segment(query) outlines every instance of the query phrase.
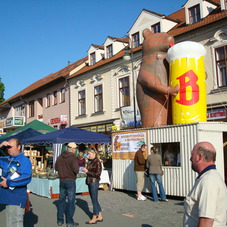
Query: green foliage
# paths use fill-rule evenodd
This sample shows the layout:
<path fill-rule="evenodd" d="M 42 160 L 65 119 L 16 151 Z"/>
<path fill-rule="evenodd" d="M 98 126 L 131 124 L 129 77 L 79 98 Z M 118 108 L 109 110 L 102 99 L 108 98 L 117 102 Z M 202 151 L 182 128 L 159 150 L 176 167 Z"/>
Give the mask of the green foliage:
<path fill-rule="evenodd" d="M 5 87 L 1 80 L 1 77 L 0 80 L 0 103 L 4 101 L 5 99 L 4 100 L 4 95 Z"/>

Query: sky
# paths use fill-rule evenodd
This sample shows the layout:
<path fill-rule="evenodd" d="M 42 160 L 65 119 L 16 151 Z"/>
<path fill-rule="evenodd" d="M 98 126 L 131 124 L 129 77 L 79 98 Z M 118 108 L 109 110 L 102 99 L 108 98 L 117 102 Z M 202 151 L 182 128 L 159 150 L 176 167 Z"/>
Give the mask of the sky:
<path fill-rule="evenodd" d="M 5 86 L 4 98 L 7 99 L 14 95 L 38 80 L 67 66 L 69 61 L 73 63 L 86 56 L 89 48 L 91 44 L 95 44 L 102 45 L 107 37 L 111 36 L 120 38 L 125 36 L 143 9 L 147 9 L 161 14 L 168 15 L 180 9 L 185 4 L 186 0 L 117 0 L 113 1 L 103 0 L 22 0 L 0 0 L 0 77 Z"/>

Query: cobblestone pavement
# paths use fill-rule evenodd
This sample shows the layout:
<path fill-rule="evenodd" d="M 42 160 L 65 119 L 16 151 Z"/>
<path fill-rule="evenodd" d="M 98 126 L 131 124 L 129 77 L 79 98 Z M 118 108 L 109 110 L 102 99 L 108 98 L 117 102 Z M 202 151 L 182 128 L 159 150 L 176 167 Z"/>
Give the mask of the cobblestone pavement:
<path fill-rule="evenodd" d="M 104 212 L 113 212 L 120 215 L 124 214 L 130 216 L 135 219 L 139 218 L 144 220 L 148 223 L 152 225 L 152 223 L 158 223 L 168 226 L 174 226 L 178 227 L 182 226 L 183 212 L 183 198 L 168 199 L 168 202 L 153 202 L 151 195 L 147 194 L 147 201 L 136 201 L 136 192 L 116 191 L 108 191 L 106 192 L 102 191 L 99 196 Z M 89 204 L 90 202 L 88 197 Z"/>
<path fill-rule="evenodd" d="M 153 202 L 151 196 L 147 195 L 147 201 L 137 201 L 136 198 L 135 192 L 117 191 L 107 191 L 99 190 L 99 199 L 103 212 L 104 222 L 97 224 L 97 227 L 182 227 L 183 207 L 183 199 L 177 198 L 169 198 L 169 202 Z M 57 210 L 56 208 L 57 200 L 40 197 L 30 193 L 30 199 L 32 206 L 32 211 L 25 214 L 24 227 L 53 227 L 57 226 L 56 221 L 56 216 Z M 89 226 L 84 223 L 91 217 L 92 206 L 89 195 L 76 195 L 77 201 L 77 206 L 75 214 L 75 221 L 80 223 L 80 226 Z M 4 207 L 0 205 L 0 213 L 1 227 L 5 227 L 5 214 Z"/>

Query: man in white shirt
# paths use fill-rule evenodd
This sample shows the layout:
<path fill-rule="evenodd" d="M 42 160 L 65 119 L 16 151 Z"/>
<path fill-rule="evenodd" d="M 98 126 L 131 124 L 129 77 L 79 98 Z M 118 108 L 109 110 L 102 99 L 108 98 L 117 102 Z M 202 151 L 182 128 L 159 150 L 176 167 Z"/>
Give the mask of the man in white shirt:
<path fill-rule="evenodd" d="M 190 160 L 192 164 L 192 169 L 199 174 L 197 178 L 193 187 L 185 199 L 184 206 L 184 216 L 183 225 L 186 227 L 222 227 L 226 226 L 227 214 L 226 216 L 227 208 L 227 193 L 226 186 L 217 170 L 215 165 L 216 155 L 216 151 L 214 147 L 211 143 L 207 142 L 200 142 L 195 145 L 192 151 Z"/>

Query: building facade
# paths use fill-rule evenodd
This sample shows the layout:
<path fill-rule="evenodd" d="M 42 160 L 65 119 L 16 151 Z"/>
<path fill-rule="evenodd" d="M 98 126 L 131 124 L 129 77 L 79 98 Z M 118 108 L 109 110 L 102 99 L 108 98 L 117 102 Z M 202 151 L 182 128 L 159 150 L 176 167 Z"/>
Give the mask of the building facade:
<path fill-rule="evenodd" d="M 60 129 L 71 125 L 96 132 L 109 133 L 113 130 L 140 127 L 140 116 L 135 98 L 136 94 L 135 87 L 141 63 L 143 37 L 142 32 L 145 28 L 149 28 L 154 32 L 166 32 L 170 35 L 174 36 L 176 44 L 183 41 L 194 41 L 202 44 L 206 49 L 207 53 L 205 59 L 207 78 L 207 100 L 208 120 L 227 121 L 226 105 L 227 95 L 227 37 L 227 21 L 226 0 L 188 0 L 179 10 L 169 15 L 164 15 L 148 10 L 143 10 L 129 29 L 127 37 L 119 38 L 108 36 L 102 45 L 92 44 L 87 52 L 87 56 L 53 74 L 47 76 L 36 82 L 17 94 L 0 104 L 0 128 L 5 131 L 13 130 L 19 123 L 23 124 L 31 121 L 37 119 L 54 127 Z M 126 55 L 130 58 L 125 62 Z"/>
<path fill-rule="evenodd" d="M 0 104 L 0 126 L 2 131 L 6 133 L 12 131 L 17 128 L 36 119 L 53 127 L 57 129 L 61 129 L 70 126 L 70 121 L 69 100 L 69 85 L 67 79 L 71 70 L 74 72 L 84 66 L 88 58 L 84 58 L 74 63 L 69 65 L 55 73 L 49 75 L 37 81 L 7 100 Z"/>

